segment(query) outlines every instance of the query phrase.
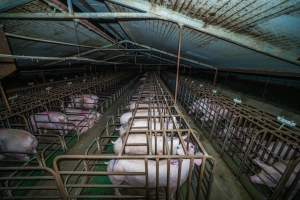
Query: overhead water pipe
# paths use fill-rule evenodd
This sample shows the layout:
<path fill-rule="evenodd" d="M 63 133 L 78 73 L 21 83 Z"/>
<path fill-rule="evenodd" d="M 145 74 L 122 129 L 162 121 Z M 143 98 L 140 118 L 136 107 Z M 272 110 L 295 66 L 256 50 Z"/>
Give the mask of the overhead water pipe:
<path fill-rule="evenodd" d="M 52 60 L 67 61 L 71 60 L 78 61 L 83 61 L 99 63 L 114 64 L 123 64 L 125 63 L 109 62 L 98 60 L 88 58 L 80 57 L 54 57 L 36 56 L 32 56 L 18 55 L 4 54 L 0 54 L 0 58 L 9 58 L 16 59 L 33 60 Z"/>

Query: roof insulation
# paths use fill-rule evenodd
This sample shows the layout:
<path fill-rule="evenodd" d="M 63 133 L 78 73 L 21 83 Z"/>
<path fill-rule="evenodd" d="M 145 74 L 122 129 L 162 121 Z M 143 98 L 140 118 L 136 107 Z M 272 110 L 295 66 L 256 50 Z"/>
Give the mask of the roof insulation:
<path fill-rule="evenodd" d="M 151 13 L 160 19 L 122 19 L 102 20 L 89 18 L 88 22 L 107 35 L 112 41 L 107 40 L 94 31 L 77 22 L 81 19 L 48 20 L 32 19 L 21 20 L 17 19 L 1 19 L 0 24 L 4 25 L 5 32 L 40 38 L 49 39 L 83 45 L 88 45 L 99 47 L 111 44 L 118 41 L 128 40 L 176 55 L 178 46 L 179 28 L 175 21 L 184 22 L 182 46 L 182 57 L 194 60 L 199 64 L 189 62 L 181 59 L 181 64 L 187 67 L 196 67 L 203 68 L 202 62 L 222 70 L 229 70 L 254 71 L 264 73 L 300 73 L 300 37 L 298 33 L 300 29 L 300 0 L 294 0 L 154 0 L 122 0 L 107 0 L 103 1 L 95 0 L 72 0 L 74 12 L 79 13 L 105 13 L 109 12 L 122 13 Z M 10 37 L 9 39 L 13 54 L 20 55 L 49 56 L 73 56 L 91 49 L 88 48 L 50 44 L 32 41 L 26 41 Z M 0 8 L 1 12 L 18 13 L 42 13 L 67 12 L 67 6 L 66 1 L 49 0 L 35 1 L 24 1 L 22 5 L 12 6 L 12 1 L 4 3 Z M 136 62 L 135 55 L 142 57 L 141 61 L 148 64 L 155 63 L 176 64 L 176 57 L 167 55 L 153 51 L 146 52 L 138 51 L 130 51 L 123 55 L 125 61 L 121 64 Z M 99 59 L 112 58 L 111 61 L 116 61 L 121 57 L 114 57 L 123 53 L 119 51 L 97 51 L 97 53 L 84 55 L 90 58 Z M 17 60 L 17 66 L 39 65 L 49 63 L 49 61 L 34 62 L 29 60 Z M 130 45 L 122 48 L 140 49 L 144 47 L 134 45 Z M 203 25 L 198 27 L 188 26 L 195 22 Z M 166 18 L 167 14 L 174 18 L 173 22 Z M 63 11 L 61 5 L 65 6 Z"/>

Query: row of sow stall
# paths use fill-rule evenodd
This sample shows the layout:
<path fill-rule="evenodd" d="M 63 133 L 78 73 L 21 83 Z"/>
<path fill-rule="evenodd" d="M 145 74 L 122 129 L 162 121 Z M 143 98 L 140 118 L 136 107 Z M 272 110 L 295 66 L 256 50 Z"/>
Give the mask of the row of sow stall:
<path fill-rule="evenodd" d="M 52 170 L 52 161 L 54 157 L 64 152 L 70 147 L 75 144 L 78 138 L 89 130 L 101 117 L 102 113 L 106 111 L 109 107 L 129 89 L 130 83 L 132 84 L 132 74 L 117 73 L 113 74 L 85 76 L 74 79 L 40 85 L 33 86 L 14 91 L 13 97 L 9 101 L 9 107 L 1 110 L 0 115 L 0 191 L 1 199 L 26 199 L 30 198 L 41 199 L 57 199 L 61 198 L 66 199 L 66 195 L 61 181 L 57 173 Z M 35 192 L 40 191 L 40 194 Z"/>
<path fill-rule="evenodd" d="M 203 82 L 182 76 L 179 81 L 178 98 L 190 116 L 198 125 L 222 156 L 238 177 L 247 190 L 252 194 L 255 199 L 297 199 L 300 195 L 300 130 L 299 126 L 291 120 L 289 120 L 282 116 L 275 116 L 260 109 L 246 104 L 239 98 L 231 98 L 223 94 L 217 88 L 206 82 Z M 163 79 L 171 89 L 175 90 L 175 74 L 170 74 L 164 73 Z"/>
<path fill-rule="evenodd" d="M 129 94 L 124 102 L 111 117 L 106 126 L 90 144 L 84 155 L 63 155 L 56 158 L 54 162 L 54 169 L 60 176 L 64 184 L 67 195 L 72 199 L 178 199 L 182 200 L 189 199 L 209 199 L 210 192 L 213 178 L 214 160 L 206 151 L 197 137 L 197 133 L 190 127 L 177 107 L 174 103 L 173 97 L 158 75 L 147 73 L 139 79 L 133 93 Z"/>
<path fill-rule="evenodd" d="M 15 197 L 21 198 L 58 199 L 139 199 L 209 199 L 213 177 L 213 171 L 215 163 L 214 158 L 207 153 L 196 133 L 189 125 L 174 102 L 173 96 L 158 75 L 154 73 L 146 73 L 131 85 L 129 90 L 122 96 L 123 102 L 109 119 L 103 129 L 99 131 L 97 137 L 92 141 L 81 155 L 60 155 L 55 157 L 53 161 L 53 168 L 37 165 L 10 167 L 0 167 L 1 177 L 1 187 L 3 200 Z"/>

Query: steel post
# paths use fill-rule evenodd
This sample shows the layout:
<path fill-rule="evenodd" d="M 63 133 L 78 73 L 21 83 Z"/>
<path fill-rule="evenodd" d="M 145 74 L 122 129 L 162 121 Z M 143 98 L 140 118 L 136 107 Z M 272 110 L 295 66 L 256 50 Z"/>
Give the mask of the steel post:
<path fill-rule="evenodd" d="M 177 101 L 178 85 L 179 77 L 180 60 L 181 53 L 182 39 L 182 25 L 179 25 L 179 37 L 178 44 L 177 59 L 177 67 L 176 80 L 175 95 L 175 100 L 174 102 L 176 105 Z"/>

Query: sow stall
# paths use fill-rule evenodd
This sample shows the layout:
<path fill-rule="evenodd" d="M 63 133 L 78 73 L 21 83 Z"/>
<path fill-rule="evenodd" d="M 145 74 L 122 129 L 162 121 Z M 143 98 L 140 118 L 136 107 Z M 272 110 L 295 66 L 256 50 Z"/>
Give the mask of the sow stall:
<path fill-rule="evenodd" d="M 95 107 L 96 111 L 105 111 L 115 101 L 128 90 L 128 84 L 124 84 L 131 76 L 130 74 L 124 75 L 117 74 L 112 76 L 102 77 L 100 80 L 90 77 L 90 81 L 86 81 L 53 87 L 51 90 L 41 91 L 47 93 L 47 99 L 41 94 L 39 94 L 40 101 L 27 105 L 25 110 L 14 113 L 7 111 L 6 113 L 2 112 L 1 124 L 1 128 L 14 128 L 27 130 L 34 134 L 38 141 L 37 153 L 30 155 L 30 160 L 17 160 L 12 156 L 17 152 L 1 152 L 1 154 L 6 155 L 5 159 L 0 161 L 1 198 L 6 199 L 26 199 L 31 198 L 50 199 L 67 198 L 63 188 L 63 184 L 55 172 L 51 168 L 54 157 L 66 151 L 68 147 L 73 146 L 77 139 L 77 131 L 81 129 L 80 125 L 66 134 L 58 134 L 62 131 L 66 130 L 56 128 L 52 129 L 38 128 L 35 133 L 32 128 L 32 122 L 29 117 L 34 114 L 46 111 L 62 111 L 63 100 L 72 95 L 78 95 L 93 92 L 102 98 Z M 61 123 L 51 122 L 56 127 L 64 127 L 71 123 L 74 127 L 74 121 L 69 121 L 62 125 Z M 40 190 L 44 191 L 39 194 L 35 192 Z M 105 94 L 104 97 L 99 95 Z"/>
<path fill-rule="evenodd" d="M 289 121 L 281 116 L 275 116 L 250 105 L 244 104 L 240 98 L 231 98 L 221 93 L 217 88 L 206 82 L 203 82 L 182 76 L 179 83 L 178 98 L 190 116 L 199 126 L 218 151 L 254 198 L 265 199 L 279 199 L 277 198 L 291 199 L 295 198 L 299 195 L 300 159 L 300 128 L 293 121 Z M 164 74 L 164 80 L 171 89 L 175 90 L 175 75 L 171 74 Z"/>
<path fill-rule="evenodd" d="M 130 96 L 128 104 L 120 108 L 116 115 L 111 118 L 104 129 L 99 134 L 87 149 L 85 155 L 66 155 L 58 156 L 54 162 L 54 168 L 61 178 L 67 193 L 70 198 L 84 199 L 114 199 L 118 198 L 125 199 L 209 199 L 213 177 L 214 159 L 205 150 L 203 146 L 197 137 L 197 133 L 191 129 L 180 111 L 174 103 L 173 97 L 158 76 L 147 74 L 144 78 L 140 79 L 139 86 L 134 94 Z M 121 134 L 120 127 L 122 123 L 119 116 L 120 112 L 126 112 L 120 115 L 130 112 L 132 115 L 129 120 L 127 126 L 126 131 Z M 132 170 L 126 170 L 122 171 L 116 170 L 114 166 L 124 162 L 129 162 Z M 115 177 L 123 177 L 132 181 L 122 183 L 114 182 Z M 177 149 L 183 148 L 182 154 L 178 154 Z M 143 138 L 140 140 L 133 140 L 134 137 Z M 195 165 L 196 161 L 200 161 L 201 165 Z M 119 142 L 119 149 L 115 146 Z M 135 167 L 141 165 L 140 169 Z"/>

